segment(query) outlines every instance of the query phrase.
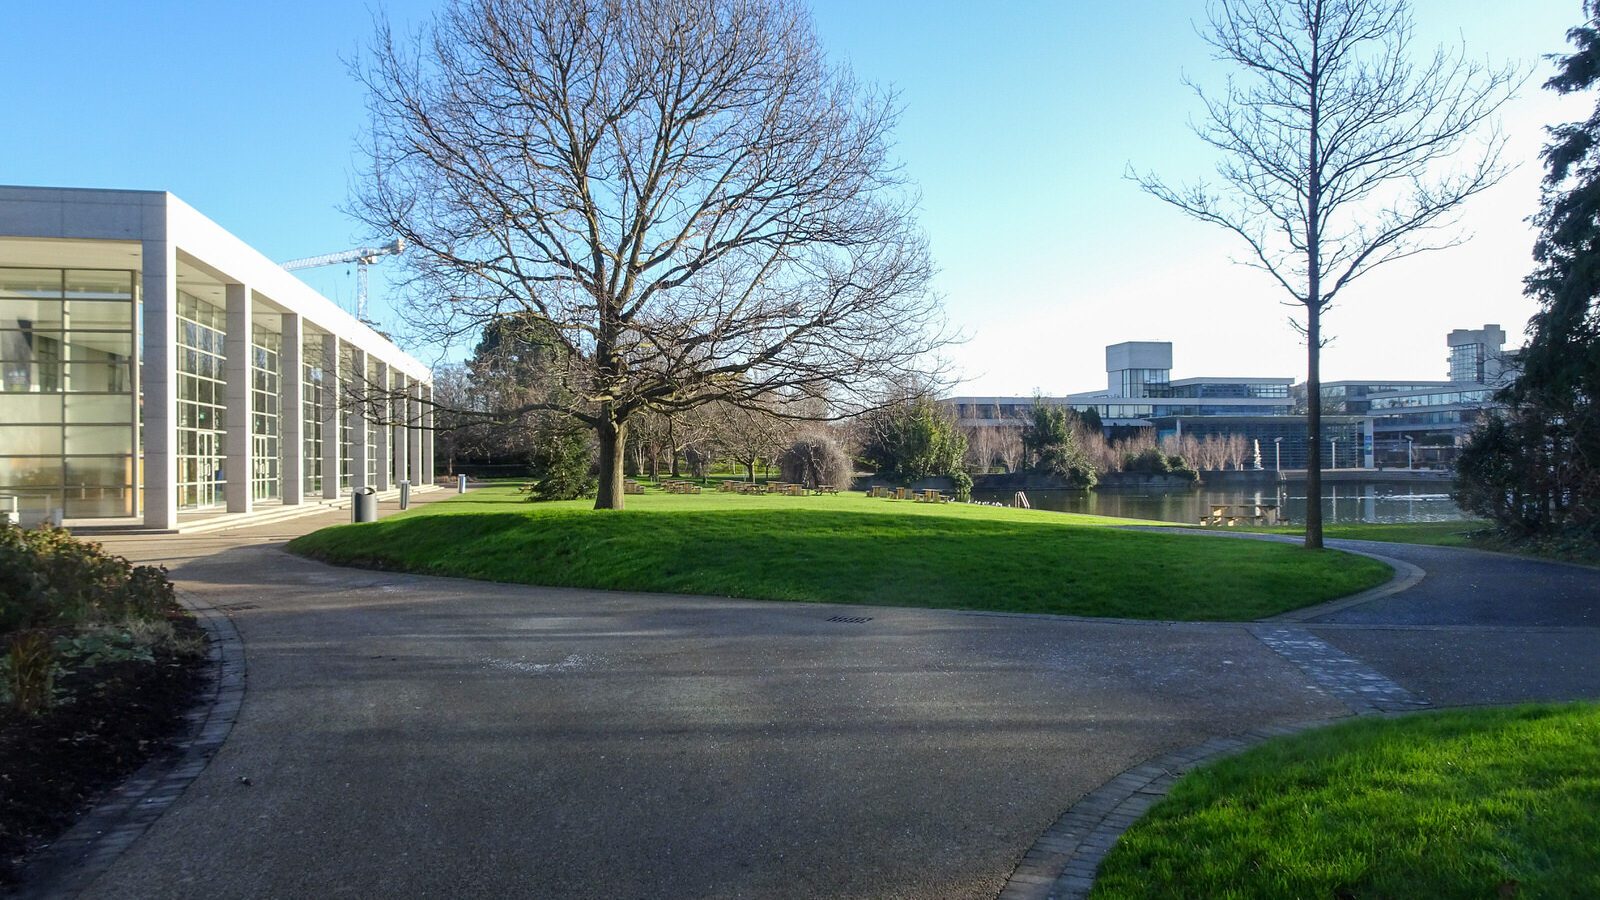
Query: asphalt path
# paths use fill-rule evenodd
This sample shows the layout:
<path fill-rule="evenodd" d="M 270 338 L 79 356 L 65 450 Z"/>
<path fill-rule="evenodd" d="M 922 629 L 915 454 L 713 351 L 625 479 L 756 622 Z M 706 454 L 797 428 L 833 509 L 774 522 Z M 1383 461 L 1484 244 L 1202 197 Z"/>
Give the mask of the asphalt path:
<path fill-rule="evenodd" d="M 332 521 L 323 517 L 208 536 L 129 537 L 106 541 L 116 553 L 168 564 L 183 591 L 230 614 L 247 649 L 247 690 L 238 721 L 221 751 L 168 811 L 83 893 L 93 897 L 994 897 L 1033 840 L 1073 801 L 1135 763 L 1218 735 L 1350 714 L 1350 707 L 1241 624 L 1136 623 L 539 588 L 334 568 L 282 552 L 282 540 Z M 1419 564 L 1429 574 L 1409 591 L 1299 626 L 1436 704 L 1600 696 L 1596 572 L 1477 553 L 1382 545 L 1379 552 Z M 1516 586 L 1515 604 L 1491 595 Z"/>

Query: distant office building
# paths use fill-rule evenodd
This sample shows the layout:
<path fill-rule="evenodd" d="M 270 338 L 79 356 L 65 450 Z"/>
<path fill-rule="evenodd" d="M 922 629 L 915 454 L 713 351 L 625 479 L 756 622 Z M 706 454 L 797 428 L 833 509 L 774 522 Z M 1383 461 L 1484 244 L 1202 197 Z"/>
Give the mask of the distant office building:
<path fill-rule="evenodd" d="M 1036 399 L 1048 405 L 1068 407 L 1082 413 L 1094 409 L 1108 428 L 1150 427 L 1154 418 L 1178 416 L 1236 416 L 1287 415 L 1292 409 L 1291 389 L 1293 378 L 1210 377 L 1171 378 L 1172 350 L 1171 342 L 1125 342 L 1106 347 L 1107 389 L 1056 397 L 956 397 L 945 401 L 954 407 L 962 423 L 971 427 L 1015 424 L 1028 417 Z"/>
<path fill-rule="evenodd" d="M 0 187 L 0 422 L 0 502 L 16 504 L 23 522 L 117 520 L 165 530 L 197 519 L 334 500 L 364 486 L 384 491 L 403 478 L 421 485 L 432 481 L 431 376 L 427 367 L 189 206 L 166 192 Z"/>
<path fill-rule="evenodd" d="M 1446 337 L 1449 350 L 1449 378 L 1453 383 L 1497 385 L 1503 378 L 1505 333 L 1498 325 L 1490 324 L 1476 330 L 1460 329 L 1454 330 Z"/>
<path fill-rule="evenodd" d="M 970 427 L 1014 426 L 1027 418 L 1035 400 L 1084 412 L 1094 409 L 1110 431 L 1152 428 L 1159 437 L 1189 435 L 1200 438 L 1238 434 L 1260 444 L 1265 467 L 1303 468 L 1307 458 L 1305 385 L 1291 379 L 1225 376 L 1171 378 L 1172 343 L 1135 340 L 1106 347 L 1107 389 L 1052 397 L 957 397 L 949 400 L 963 425 Z M 1504 350 L 1505 332 L 1495 324 L 1478 329 L 1452 331 L 1448 336 L 1450 380 L 1344 380 L 1323 383 L 1323 455 L 1329 467 L 1405 466 L 1408 446 L 1416 463 L 1445 463 L 1493 403 L 1492 395 L 1504 378 L 1509 357 Z"/>
<path fill-rule="evenodd" d="M 1447 334 L 1447 381 L 1342 381 L 1323 384 L 1324 414 L 1338 413 L 1370 416 L 1373 420 L 1376 464 L 1383 466 L 1447 465 L 1487 411 L 1494 407 L 1493 393 L 1506 382 L 1511 355 L 1504 350 L 1506 335 L 1501 326 L 1489 324 L 1480 329 L 1456 329 Z M 1297 386 L 1297 406 L 1303 410 L 1304 385 Z"/>

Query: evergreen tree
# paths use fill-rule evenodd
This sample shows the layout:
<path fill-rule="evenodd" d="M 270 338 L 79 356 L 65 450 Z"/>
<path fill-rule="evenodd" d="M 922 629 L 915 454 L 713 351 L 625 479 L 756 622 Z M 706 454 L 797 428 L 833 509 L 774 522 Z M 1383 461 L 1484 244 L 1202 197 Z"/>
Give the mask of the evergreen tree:
<path fill-rule="evenodd" d="M 1600 409 L 1600 260 L 1600 107 L 1586 121 L 1553 126 L 1543 157 L 1547 168 L 1540 212 L 1534 219 L 1540 230 L 1534 250 L 1536 268 L 1526 281 L 1526 293 L 1541 305 L 1530 325 L 1530 341 L 1520 360 L 1521 375 L 1501 394 L 1507 408 L 1504 418 L 1491 417 L 1466 446 L 1458 463 L 1456 499 L 1467 509 L 1493 518 L 1501 527 L 1518 534 L 1600 531 Z M 1567 32 L 1577 51 L 1558 60 L 1558 71 L 1544 86 L 1566 95 L 1600 86 L 1600 0 L 1586 0 L 1588 22 Z"/>
<path fill-rule="evenodd" d="M 1093 486 L 1097 479 L 1093 465 L 1082 448 L 1073 429 L 1073 417 L 1069 410 L 1045 404 L 1042 400 L 1036 399 L 1029 422 L 1023 427 L 1022 440 L 1025 454 L 1030 461 L 1033 472 L 1061 477 L 1069 486 L 1084 488 Z"/>
<path fill-rule="evenodd" d="M 533 479 L 526 490 L 530 500 L 570 500 L 594 496 L 598 483 L 595 467 L 595 454 L 590 431 L 577 421 L 559 414 L 545 415 L 534 429 L 529 464 Z"/>
<path fill-rule="evenodd" d="M 955 478 L 959 489 L 964 479 L 970 487 L 970 480 L 961 466 L 966 450 L 966 438 L 947 409 L 930 397 L 918 395 L 886 406 L 864 417 L 861 423 L 861 455 L 881 477 L 908 483 L 929 477 L 944 476 Z"/>

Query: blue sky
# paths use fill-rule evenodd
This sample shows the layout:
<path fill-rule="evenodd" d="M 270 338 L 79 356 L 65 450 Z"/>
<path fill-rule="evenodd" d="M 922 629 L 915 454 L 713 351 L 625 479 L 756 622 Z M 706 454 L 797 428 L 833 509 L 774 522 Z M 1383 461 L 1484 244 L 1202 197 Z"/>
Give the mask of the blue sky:
<path fill-rule="evenodd" d="M 968 379 L 962 393 L 1057 393 L 1101 386 L 1104 344 L 1125 340 L 1174 340 L 1176 375 L 1301 375 L 1303 354 L 1265 277 L 1230 263 L 1231 243 L 1142 195 L 1121 176 L 1129 163 L 1179 177 L 1205 172 L 1209 158 L 1185 127 L 1196 103 L 1179 81 L 1184 74 L 1215 84 L 1220 75 L 1193 29 L 1204 4 L 1177 0 L 875 3 L 814 0 L 817 27 L 828 49 L 866 79 L 896 86 L 906 104 L 897 149 L 923 197 L 921 222 L 929 234 L 950 316 L 971 338 L 950 354 Z M 340 209 L 360 162 L 354 144 L 362 122 L 362 92 L 345 67 L 370 32 L 372 7 L 401 23 L 418 21 L 436 7 L 433 1 L 197 3 L 152 1 L 16 3 L 0 28 L 0 99 L 14 128 L 0 152 L 0 183 L 168 189 L 275 259 L 353 247 L 364 236 Z M 1443 378 L 1446 330 L 1497 322 L 1519 336 L 1533 307 L 1519 292 L 1529 261 L 1543 124 L 1584 115 L 1584 100 L 1562 102 L 1537 87 L 1549 69 L 1538 58 L 1564 49 L 1563 31 L 1581 18 L 1579 0 L 1415 0 L 1420 43 L 1463 42 L 1473 55 L 1540 66 L 1503 120 L 1519 170 L 1467 210 L 1468 245 L 1395 265 L 1354 287 L 1328 322 L 1336 340 L 1326 353 L 1326 377 Z M 354 294 L 354 273 L 342 268 L 305 273 L 308 281 L 337 300 Z"/>

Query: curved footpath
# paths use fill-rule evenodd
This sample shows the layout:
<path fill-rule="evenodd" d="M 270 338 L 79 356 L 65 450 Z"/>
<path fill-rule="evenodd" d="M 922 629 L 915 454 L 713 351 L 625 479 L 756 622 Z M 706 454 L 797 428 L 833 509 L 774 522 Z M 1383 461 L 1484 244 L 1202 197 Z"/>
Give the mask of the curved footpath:
<path fill-rule="evenodd" d="M 1348 545 L 1415 564 L 1428 574 L 1408 591 L 1297 623 L 1175 624 L 746 601 L 527 587 L 334 568 L 283 553 L 282 540 L 336 520 L 334 515 L 212 535 L 112 538 L 107 547 L 138 561 L 165 561 L 188 596 L 229 613 L 246 646 L 246 696 L 230 737 L 164 814 L 77 895 L 88 897 L 435 896 L 645 897 L 996 897 L 1061 811 L 1133 766 L 1215 738 L 1378 710 L 1600 696 L 1600 573 L 1476 552 L 1385 544 Z M 1033 877 L 1029 894 L 1050 895 L 1050 878 Z"/>

